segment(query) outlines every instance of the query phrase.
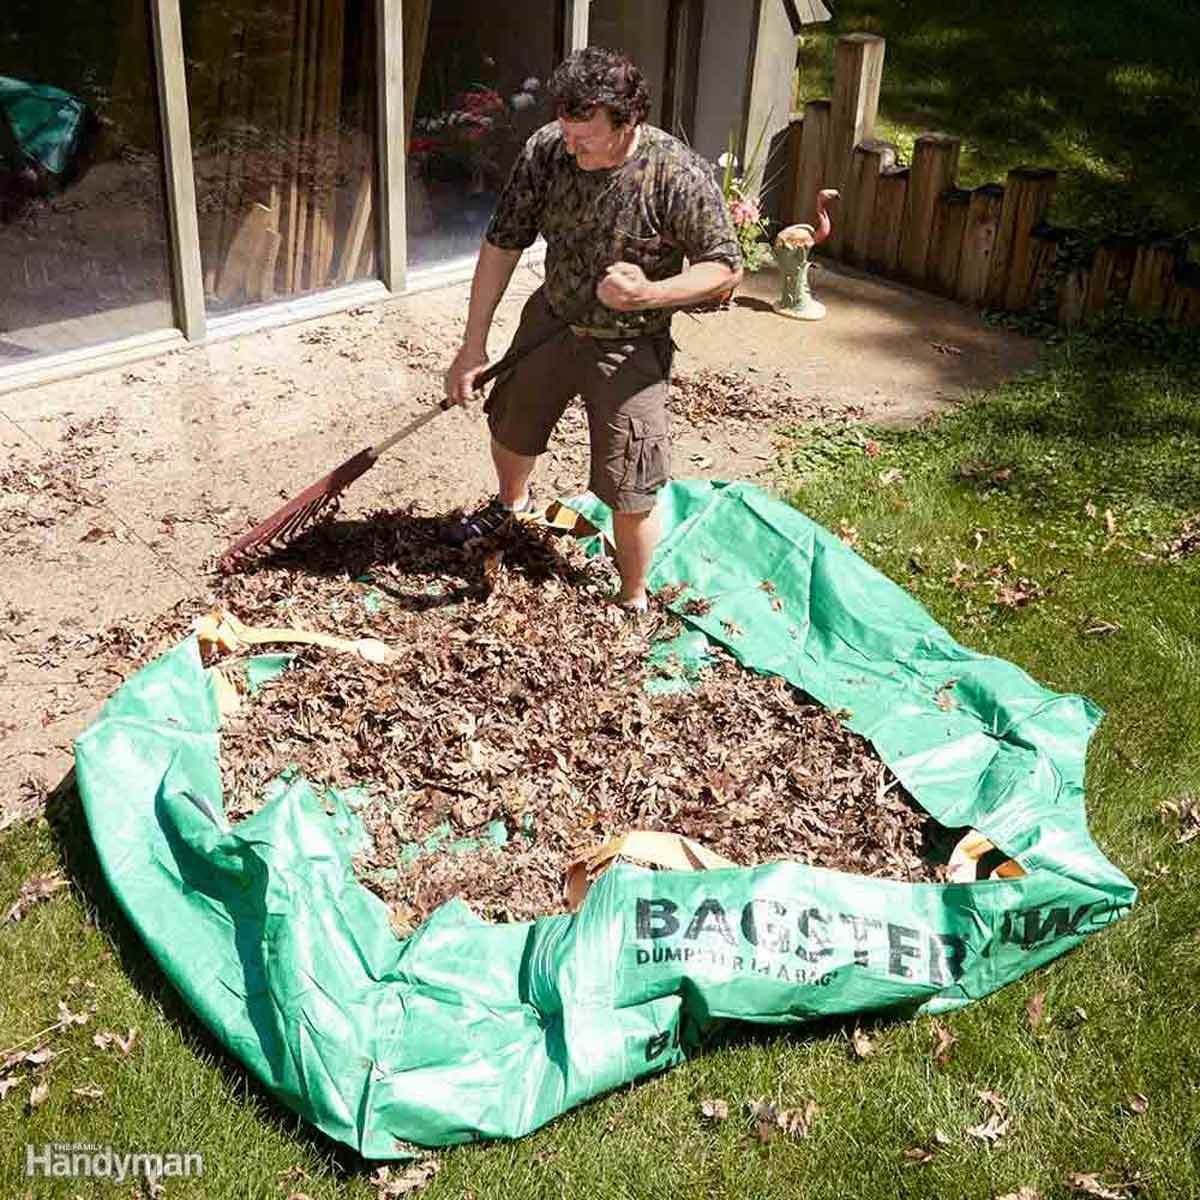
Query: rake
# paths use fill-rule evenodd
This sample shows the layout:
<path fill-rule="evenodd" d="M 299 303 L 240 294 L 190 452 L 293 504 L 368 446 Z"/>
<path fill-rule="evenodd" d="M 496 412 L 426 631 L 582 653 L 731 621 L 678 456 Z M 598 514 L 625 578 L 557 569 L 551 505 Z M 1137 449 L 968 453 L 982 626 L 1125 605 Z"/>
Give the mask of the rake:
<path fill-rule="evenodd" d="M 294 497 L 275 512 L 239 538 L 226 550 L 218 562 L 222 572 L 230 573 L 258 554 L 291 542 L 323 514 L 335 509 L 343 492 L 370 469 L 386 451 L 415 433 L 454 405 L 450 398 L 443 398 L 439 405 L 413 418 L 402 428 L 379 442 L 360 451 Z M 541 336 L 523 346 L 513 349 L 474 378 L 473 387 L 477 391 L 565 329 L 566 324 L 554 326 Z"/>

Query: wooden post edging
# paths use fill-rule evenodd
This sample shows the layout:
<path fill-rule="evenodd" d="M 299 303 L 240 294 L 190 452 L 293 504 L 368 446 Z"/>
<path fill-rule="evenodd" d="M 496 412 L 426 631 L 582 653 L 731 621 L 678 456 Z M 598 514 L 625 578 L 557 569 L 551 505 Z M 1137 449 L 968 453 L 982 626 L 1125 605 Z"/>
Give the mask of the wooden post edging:
<path fill-rule="evenodd" d="M 836 187 L 842 198 L 834 210 L 833 232 L 820 251 L 850 264 L 977 306 L 1018 312 L 1032 307 L 1068 328 L 1114 303 L 1126 303 L 1135 314 L 1200 327 L 1200 264 L 1186 261 L 1185 242 L 1160 234 L 1145 239 L 1116 233 L 1101 241 L 1090 264 L 1078 261 L 1080 232 L 1051 226 L 1046 221 L 1058 182 L 1055 169 L 1025 165 L 1010 171 L 1003 186 L 994 182 L 967 191 L 958 186 L 960 140 L 950 134 L 927 132 L 916 138 L 912 165 L 901 164 L 895 145 L 874 138 L 886 43 L 874 34 L 850 34 L 837 39 L 833 98 L 809 100 L 788 129 L 788 163 L 781 214 L 783 224 L 814 222 L 817 191 Z"/>
<path fill-rule="evenodd" d="M 959 139 L 941 133 L 927 133 L 919 136 L 916 141 L 900 240 L 898 269 L 902 279 L 915 284 L 925 283 L 931 275 L 930 251 L 936 206 L 943 192 L 955 185 L 961 144 Z"/>

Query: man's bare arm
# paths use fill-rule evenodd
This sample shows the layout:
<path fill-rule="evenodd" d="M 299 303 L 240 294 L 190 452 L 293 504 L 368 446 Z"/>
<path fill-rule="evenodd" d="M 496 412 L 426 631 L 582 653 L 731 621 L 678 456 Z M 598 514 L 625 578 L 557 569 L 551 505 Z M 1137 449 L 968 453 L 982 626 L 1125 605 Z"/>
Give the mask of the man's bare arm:
<path fill-rule="evenodd" d="M 444 377 L 445 393 L 455 402 L 464 405 L 473 397 L 472 381 L 487 364 L 487 340 L 494 314 L 520 258 L 521 251 L 500 248 L 483 239 L 472 282 L 467 321 L 461 346 Z"/>
<path fill-rule="evenodd" d="M 621 262 L 611 265 L 597 289 L 597 297 L 607 307 L 620 311 L 636 311 L 654 308 L 674 308 L 699 303 L 719 295 L 742 280 L 742 272 L 720 262 L 701 262 L 693 264 L 677 275 L 656 281 L 648 280 L 641 268 L 633 264 Z"/>

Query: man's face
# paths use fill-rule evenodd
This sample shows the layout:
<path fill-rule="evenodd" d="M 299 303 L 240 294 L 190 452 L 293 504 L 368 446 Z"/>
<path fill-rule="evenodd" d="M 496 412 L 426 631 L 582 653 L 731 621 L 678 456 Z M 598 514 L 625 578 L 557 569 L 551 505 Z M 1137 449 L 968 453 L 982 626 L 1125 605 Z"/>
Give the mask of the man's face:
<path fill-rule="evenodd" d="M 614 126 L 606 108 L 599 107 L 585 120 L 573 120 L 564 116 L 558 118 L 567 152 L 573 156 L 581 170 L 596 170 L 617 166 L 625 160 L 633 126 Z"/>

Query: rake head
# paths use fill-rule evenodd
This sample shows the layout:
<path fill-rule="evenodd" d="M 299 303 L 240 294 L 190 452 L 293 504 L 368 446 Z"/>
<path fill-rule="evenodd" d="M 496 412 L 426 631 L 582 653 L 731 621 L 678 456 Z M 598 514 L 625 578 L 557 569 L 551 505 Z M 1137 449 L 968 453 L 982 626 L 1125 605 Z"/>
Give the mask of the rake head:
<path fill-rule="evenodd" d="M 322 515 L 330 515 L 337 510 L 342 492 L 374 465 L 378 455 L 373 447 L 358 453 L 296 496 L 233 543 L 218 560 L 221 571 L 229 574 L 268 549 L 285 546 L 308 528 Z"/>

